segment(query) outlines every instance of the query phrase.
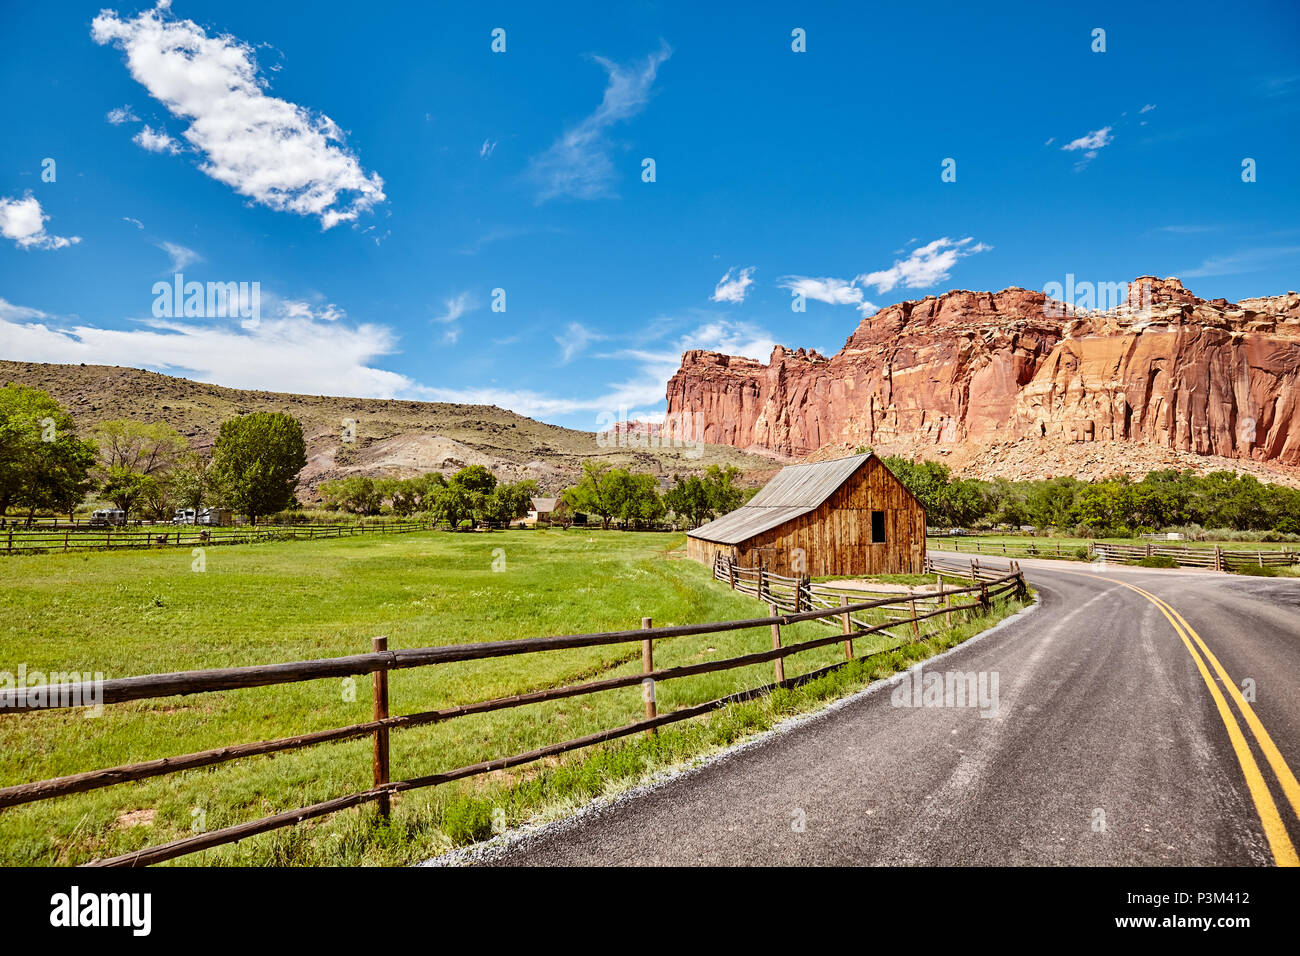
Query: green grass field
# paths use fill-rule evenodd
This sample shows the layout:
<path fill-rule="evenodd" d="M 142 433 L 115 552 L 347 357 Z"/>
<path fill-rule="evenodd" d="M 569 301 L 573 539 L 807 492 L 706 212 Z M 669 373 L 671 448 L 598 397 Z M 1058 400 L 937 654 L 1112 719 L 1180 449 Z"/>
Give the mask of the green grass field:
<path fill-rule="evenodd" d="M 97 671 L 111 678 L 184 669 L 280 662 L 367 652 L 375 635 L 387 635 L 390 649 L 638 627 L 644 615 L 663 625 L 764 616 L 764 606 L 711 580 L 707 568 L 681 558 L 684 536 L 571 530 L 460 535 L 436 532 L 212 548 L 200 573 L 188 549 L 13 556 L 0 561 L 0 670 Z M 1002 602 L 991 613 L 912 645 L 880 654 L 808 685 L 667 728 L 652 740 L 637 736 L 549 761 L 397 797 L 391 823 L 379 824 L 368 806 L 180 859 L 179 864 L 405 864 L 490 833 L 494 808 L 511 824 L 560 814 L 600 794 L 634 784 L 655 769 L 690 759 L 965 639 L 1014 607 Z M 0 811 L 0 862 L 4 864 L 76 864 L 369 788 L 371 742 L 365 739 L 232 763 Z M 352 700 L 343 681 L 327 680 L 111 706 L 97 719 L 66 711 L 0 716 L 0 786 L 366 721 L 371 712 L 369 679 L 357 679 Z M 392 732 L 392 779 L 403 779 L 510 754 L 639 719 L 643 709 L 637 687 Z M 526 655 L 400 671 L 390 675 L 391 712 L 408 713 L 641 669 L 636 644 Z M 658 689 L 660 713 L 771 681 L 771 664 L 662 683 Z M 727 657 L 771 646 L 764 629 L 656 642 L 657 667 Z M 787 677 L 839 660 L 833 646 L 786 659 Z M 786 643 L 829 633 L 810 621 L 784 630 Z M 895 646 L 892 638 L 879 636 L 855 642 L 859 657 Z"/>

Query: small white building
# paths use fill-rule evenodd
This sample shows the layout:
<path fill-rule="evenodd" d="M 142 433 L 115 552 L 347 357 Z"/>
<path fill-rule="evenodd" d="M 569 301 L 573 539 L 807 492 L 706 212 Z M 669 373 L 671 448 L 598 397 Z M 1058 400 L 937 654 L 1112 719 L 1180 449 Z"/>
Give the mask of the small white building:
<path fill-rule="evenodd" d="M 550 522 L 559 502 L 559 497 L 535 497 L 530 499 L 530 508 L 525 519 L 528 523 Z"/>

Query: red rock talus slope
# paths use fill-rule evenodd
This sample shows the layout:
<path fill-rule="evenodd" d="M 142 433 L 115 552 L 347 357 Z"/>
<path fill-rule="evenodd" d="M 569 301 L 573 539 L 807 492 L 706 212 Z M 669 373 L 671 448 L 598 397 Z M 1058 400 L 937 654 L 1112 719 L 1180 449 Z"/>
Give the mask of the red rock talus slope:
<path fill-rule="evenodd" d="M 1287 472 L 1300 465 L 1300 293 L 1229 302 L 1196 298 L 1176 279 L 1138 278 L 1133 284 L 1135 304 L 1105 311 L 1071 311 L 1039 292 L 1015 288 L 996 293 L 960 291 L 891 306 L 864 320 L 835 357 L 776 347 L 768 364 L 706 351 L 689 351 L 667 387 L 669 422 L 685 413 L 704 423 L 704 441 L 803 457 L 825 446 L 870 445 L 883 452 L 950 458 L 955 465 L 974 464 L 992 447 L 1029 443 L 1050 448 L 1079 443 L 1121 443 L 1132 448 L 1254 461 Z"/>

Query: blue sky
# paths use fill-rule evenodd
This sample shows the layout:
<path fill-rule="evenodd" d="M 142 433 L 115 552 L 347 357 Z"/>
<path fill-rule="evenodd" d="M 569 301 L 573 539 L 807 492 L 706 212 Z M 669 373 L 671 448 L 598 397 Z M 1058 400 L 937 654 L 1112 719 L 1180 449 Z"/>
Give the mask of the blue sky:
<path fill-rule="evenodd" d="M 1199 296 L 1236 299 L 1300 288 L 1300 6 L 1294 3 L 1006 4 L 745 4 L 725 13 L 686 3 L 413 5 L 281 4 L 177 0 L 161 7 L 7 3 L 0 14 L 7 55 L 0 64 L 0 358 L 134 365 L 243 388 L 497 404 L 548 421 L 589 430 L 625 414 L 645 419 L 663 411 L 664 386 L 685 348 L 705 347 L 766 359 L 774 342 L 833 353 L 875 308 L 956 288 L 985 290 L 1177 275 Z M 259 315 L 157 316 L 155 285 L 180 271 L 187 281 L 259 284 Z M 806 312 L 792 312 L 792 292 L 805 293 Z M 492 51 L 495 29 L 504 29 L 505 52 Z M 955 160 L 955 182 L 941 178 L 946 159 Z M 1255 182 L 1243 182 L 1244 160 L 1254 160 Z M 644 159 L 654 159 L 654 182 L 643 182 Z"/>

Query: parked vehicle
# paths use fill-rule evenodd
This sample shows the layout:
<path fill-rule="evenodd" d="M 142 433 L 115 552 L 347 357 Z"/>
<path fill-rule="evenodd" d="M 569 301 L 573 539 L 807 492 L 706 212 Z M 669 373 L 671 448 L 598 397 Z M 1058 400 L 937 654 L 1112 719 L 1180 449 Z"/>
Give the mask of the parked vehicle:
<path fill-rule="evenodd" d="M 127 523 L 125 510 L 117 509 L 100 509 L 92 512 L 90 525 L 96 527 L 121 526 Z"/>
<path fill-rule="evenodd" d="M 198 510 L 194 522 L 195 524 L 207 526 L 229 526 L 234 524 L 233 512 L 228 509 L 211 507 Z"/>
<path fill-rule="evenodd" d="M 175 515 L 172 520 L 172 524 L 176 525 L 189 524 L 196 524 L 196 510 L 192 508 L 179 508 L 175 510 Z"/>

